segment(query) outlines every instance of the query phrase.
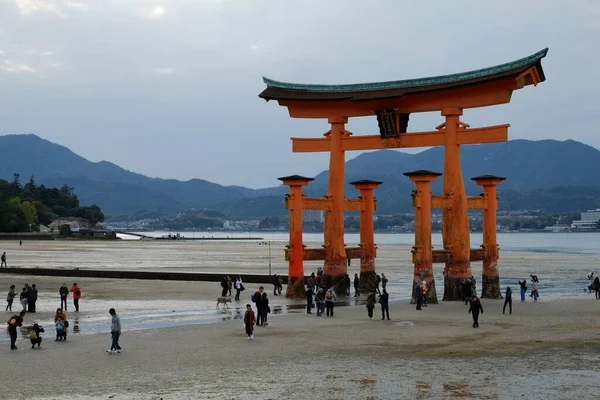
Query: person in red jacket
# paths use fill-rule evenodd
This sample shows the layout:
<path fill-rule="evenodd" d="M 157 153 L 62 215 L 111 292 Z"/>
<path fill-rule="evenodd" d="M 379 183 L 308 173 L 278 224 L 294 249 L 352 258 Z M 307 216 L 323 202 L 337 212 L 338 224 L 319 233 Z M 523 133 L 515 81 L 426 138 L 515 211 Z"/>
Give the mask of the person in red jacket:
<path fill-rule="evenodd" d="M 75 311 L 78 312 L 79 310 L 79 300 L 81 297 L 81 290 L 77 284 L 78 283 L 73 283 L 73 285 L 70 290 L 71 293 L 73 293 L 73 302 L 75 307 Z"/>

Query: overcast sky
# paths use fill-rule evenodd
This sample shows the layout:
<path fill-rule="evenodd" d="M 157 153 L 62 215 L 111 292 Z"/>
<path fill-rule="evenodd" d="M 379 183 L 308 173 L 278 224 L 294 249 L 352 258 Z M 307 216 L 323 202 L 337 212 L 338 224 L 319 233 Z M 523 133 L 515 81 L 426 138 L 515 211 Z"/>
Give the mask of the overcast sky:
<path fill-rule="evenodd" d="M 285 108 L 257 97 L 264 88 L 262 75 L 278 80 L 306 83 L 349 83 L 404 79 L 466 71 L 512 61 L 549 46 L 549 56 L 542 61 L 548 81 L 514 92 L 511 104 L 480 110 L 466 110 L 462 120 L 474 126 L 510 123 L 509 138 L 579 140 L 600 149 L 600 0 L 465 1 L 327 0 L 0 0 L 0 133 L 33 133 L 69 148 L 92 161 L 108 160 L 125 168 L 151 176 L 183 179 L 200 178 L 223 184 L 237 184 L 255 188 L 278 185 L 277 176 L 297 173 L 312 176 L 327 168 L 327 154 L 292 154 L 290 137 L 319 137 L 329 128 L 325 120 L 290 119 Z M 430 130 L 443 121 L 439 113 L 411 115 L 409 131 Z M 355 134 L 377 133 L 376 118 L 363 118 L 348 125 Z"/>

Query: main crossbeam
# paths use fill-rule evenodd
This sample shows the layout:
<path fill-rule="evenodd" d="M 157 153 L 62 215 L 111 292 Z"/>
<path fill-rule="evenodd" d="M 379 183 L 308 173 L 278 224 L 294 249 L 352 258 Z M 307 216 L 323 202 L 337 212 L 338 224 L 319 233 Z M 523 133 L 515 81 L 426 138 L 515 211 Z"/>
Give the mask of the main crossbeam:
<path fill-rule="evenodd" d="M 400 134 L 398 138 L 389 138 L 383 139 L 380 135 L 346 136 L 342 137 L 342 146 L 344 151 L 363 150 L 372 150 L 394 148 L 429 147 L 434 146 L 441 146 L 445 145 L 445 128 L 438 131 L 407 133 Z M 505 142 L 508 140 L 508 130 L 509 124 L 477 128 L 469 128 L 459 129 L 457 133 L 457 140 L 459 145 L 471 144 Z M 331 142 L 329 137 L 323 138 L 292 138 L 293 148 L 293 152 L 329 152 L 331 149 Z"/>

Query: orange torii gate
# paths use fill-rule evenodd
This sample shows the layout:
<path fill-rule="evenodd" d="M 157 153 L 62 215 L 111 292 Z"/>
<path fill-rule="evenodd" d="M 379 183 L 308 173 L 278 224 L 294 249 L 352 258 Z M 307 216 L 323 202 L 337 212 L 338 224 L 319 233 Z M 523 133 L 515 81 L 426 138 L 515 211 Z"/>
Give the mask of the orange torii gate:
<path fill-rule="evenodd" d="M 330 152 L 328 190 L 324 237 L 324 268 L 326 279 L 339 285 L 346 270 L 347 256 L 344 244 L 344 167 L 346 151 L 394 148 L 445 146 L 445 156 L 443 178 L 444 203 L 442 209 L 442 229 L 444 248 L 448 253 L 445 262 L 444 301 L 461 299 L 460 280 L 471 276 L 468 206 L 460 164 L 460 145 L 501 142 L 507 141 L 509 124 L 477 128 L 473 128 L 460 120 L 464 109 L 509 103 L 513 91 L 529 85 L 536 85 L 546 79 L 540 61 L 548 54 L 545 49 L 530 56 L 505 64 L 463 73 L 419 79 L 346 85 L 311 85 L 281 82 L 263 78 L 267 87 L 259 96 L 266 100 L 275 100 L 286 108 L 292 118 L 326 118 L 331 128 L 322 138 L 292 138 L 293 152 Z M 445 121 L 430 132 L 407 132 L 410 113 L 439 111 Z M 344 128 L 350 117 L 377 116 L 380 134 L 355 136 Z M 304 253 L 291 257 L 304 258 Z"/>

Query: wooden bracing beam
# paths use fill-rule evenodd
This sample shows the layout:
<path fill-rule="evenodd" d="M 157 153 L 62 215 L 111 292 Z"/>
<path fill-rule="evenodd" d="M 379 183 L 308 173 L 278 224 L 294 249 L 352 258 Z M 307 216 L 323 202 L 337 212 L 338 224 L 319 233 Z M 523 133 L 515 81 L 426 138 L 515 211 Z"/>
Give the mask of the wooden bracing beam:
<path fill-rule="evenodd" d="M 450 208 L 451 206 L 451 201 L 447 197 L 441 196 L 431 195 L 431 208 L 439 209 Z M 466 198 L 467 202 L 467 209 L 485 209 L 485 199 L 480 196 L 469 196 Z"/>
<path fill-rule="evenodd" d="M 321 210 L 326 211 L 331 209 L 331 203 L 328 198 L 303 198 L 302 210 Z M 349 200 L 347 198 L 344 202 L 344 211 L 361 211 L 363 207 L 363 202 L 359 199 L 353 199 Z M 286 209 L 289 209 L 288 203 L 286 200 Z"/>
<path fill-rule="evenodd" d="M 400 134 L 398 138 L 392 138 L 382 139 L 380 135 L 344 136 L 342 140 L 343 151 L 364 150 L 371 150 L 391 148 L 399 148 L 422 147 L 441 146 L 445 145 L 445 129 L 437 131 L 406 133 Z M 457 133 L 457 140 L 459 145 L 485 143 L 506 142 L 508 139 L 508 130 L 509 124 L 478 128 L 471 128 L 459 129 Z M 323 138 L 292 138 L 293 152 L 326 152 L 330 151 L 330 137 Z"/>

